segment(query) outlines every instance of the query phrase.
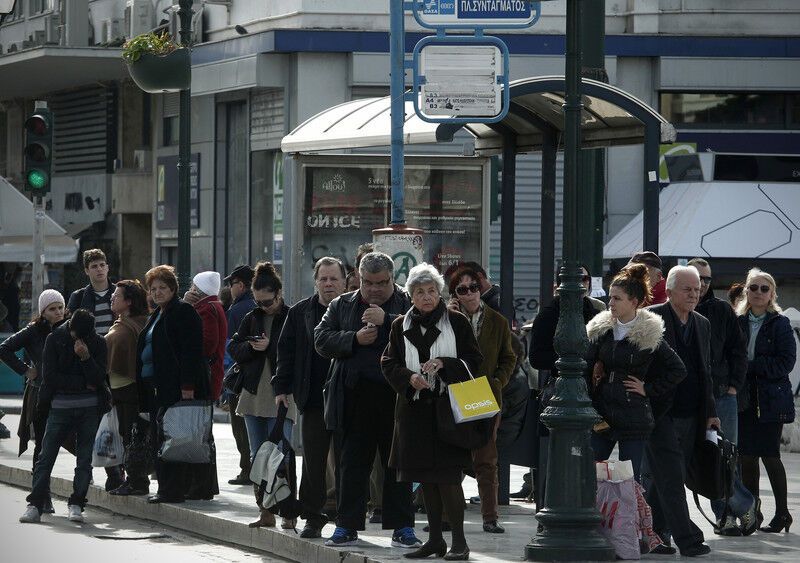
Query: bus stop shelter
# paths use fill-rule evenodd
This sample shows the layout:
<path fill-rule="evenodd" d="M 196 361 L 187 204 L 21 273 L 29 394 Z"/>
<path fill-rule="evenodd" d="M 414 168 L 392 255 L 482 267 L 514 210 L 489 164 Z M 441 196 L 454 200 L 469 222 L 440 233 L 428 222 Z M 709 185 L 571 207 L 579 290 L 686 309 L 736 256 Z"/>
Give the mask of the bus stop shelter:
<path fill-rule="evenodd" d="M 501 311 L 509 319 L 513 319 L 513 244 L 502 244 L 514 240 L 516 154 L 542 152 L 542 177 L 540 273 L 540 303 L 549 303 L 555 271 L 556 157 L 563 138 L 565 81 L 563 76 L 543 76 L 521 79 L 510 83 L 510 105 L 508 115 L 498 123 L 457 125 L 428 123 L 416 116 L 411 101 L 405 105 L 404 141 L 406 145 L 450 142 L 462 128 L 473 136 L 476 156 L 503 155 L 501 223 Z M 592 148 L 644 144 L 644 165 L 642 173 L 644 249 L 658 252 L 659 190 L 659 144 L 675 141 L 675 130 L 660 114 L 636 97 L 612 85 L 588 79 L 582 79 L 582 148 Z M 283 153 L 296 154 L 390 146 L 390 97 L 352 100 L 325 110 L 305 121 L 282 140 Z"/>

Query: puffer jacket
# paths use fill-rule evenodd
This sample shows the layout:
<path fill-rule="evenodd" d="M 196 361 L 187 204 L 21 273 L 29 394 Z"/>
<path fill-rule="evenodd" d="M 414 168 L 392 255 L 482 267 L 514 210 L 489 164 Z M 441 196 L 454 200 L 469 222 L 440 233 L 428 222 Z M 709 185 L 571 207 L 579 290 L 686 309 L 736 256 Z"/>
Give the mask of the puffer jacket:
<path fill-rule="evenodd" d="M 664 322 L 661 317 L 646 310 L 640 310 L 632 328 L 623 339 L 615 342 L 613 329 L 616 322 L 609 311 L 601 312 L 588 323 L 587 330 L 590 346 L 587 356 L 587 378 L 595 408 L 609 425 L 614 439 L 641 440 L 648 438 L 654 426 L 656 418 L 666 410 L 659 404 L 662 398 L 667 399 L 686 375 L 685 367 L 678 356 L 663 338 Z M 629 375 L 644 381 L 645 397 L 626 390 L 623 382 Z M 595 389 L 592 383 L 592 370 L 597 361 L 602 363 L 604 376 Z"/>

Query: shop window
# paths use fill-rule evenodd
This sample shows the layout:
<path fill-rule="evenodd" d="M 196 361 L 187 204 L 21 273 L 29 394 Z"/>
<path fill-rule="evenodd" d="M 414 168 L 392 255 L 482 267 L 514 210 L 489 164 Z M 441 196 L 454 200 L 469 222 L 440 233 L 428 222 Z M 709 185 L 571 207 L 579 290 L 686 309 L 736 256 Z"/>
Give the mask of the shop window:
<path fill-rule="evenodd" d="M 678 127 L 692 128 L 781 129 L 797 129 L 800 125 L 800 95 L 794 94 L 765 92 L 737 93 L 665 93 L 660 94 L 660 111 L 665 118 Z"/>

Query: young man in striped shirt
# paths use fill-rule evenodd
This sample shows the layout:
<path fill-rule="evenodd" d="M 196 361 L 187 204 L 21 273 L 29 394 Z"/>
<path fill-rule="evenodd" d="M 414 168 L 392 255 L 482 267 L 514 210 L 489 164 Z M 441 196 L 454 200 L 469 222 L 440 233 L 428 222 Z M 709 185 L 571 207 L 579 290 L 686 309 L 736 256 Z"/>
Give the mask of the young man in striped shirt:
<path fill-rule="evenodd" d="M 113 288 L 108 278 L 108 267 L 105 254 L 99 249 L 90 249 L 83 253 L 84 270 L 91 284 L 72 293 L 66 308 L 71 312 L 81 309 L 85 309 L 94 315 L 97 335 L 103 336 L 108 332 L 115 319 L 110 305 Z"/>

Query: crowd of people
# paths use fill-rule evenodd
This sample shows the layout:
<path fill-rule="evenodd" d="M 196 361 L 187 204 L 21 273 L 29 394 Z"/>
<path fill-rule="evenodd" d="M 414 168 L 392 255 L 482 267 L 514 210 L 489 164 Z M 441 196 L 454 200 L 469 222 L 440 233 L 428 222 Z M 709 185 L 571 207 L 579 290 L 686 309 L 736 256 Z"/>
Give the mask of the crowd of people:
<path fill-rule="evenodd" d="M 39 522 L 43 513 L 53 513 L 49 476 L 62 445 L 76 456 L 76 471 L 68 507 L 69 519 L 81 523 L 92 472 L 92 454 L 100 418 L 114 406 L 125 449 L 146 448 L 145 460 L 107 467 L 105 488 L 111 496 L 148 495 L 148 503 L 171 503 L 211 499 L 220 492 L 212 433 L 207 464 L 161 460 L 161 422 L 169 409 L 181 401 L 212 401 L 227 408 L 239 456 L 239 473 L 227 481 L 232 486 L 252 486 L 259 516 L 250 527 L 275 527 L 297 529 L 296 517 L 264 503 L 264 487 L 250 481 L 251 465 L 266 442 L 282 432 L 289 495 L 299 503 L 303 538 L 321 538 L 323 527 L 333 518 L 336 528 L 325 545 L 353 546 L 368 520 L 392 531 L 392 545 L 408 549 L 405 558 L 443 557 L 447 560 L 468 560 L 470 552 L 464 532 L 464 474 L 476 477 L 484 533 L 503 534 L 498 507 L 498 433 L 502 415 L 493 415 L 488 437 L 473 449 L 447 432 L 442 416 L 452 416 L 447 386 L 485 375 L 498 406 L 503 404 L 505 389 L 527 361 L 539 371 L 539 404 L 546 407 L 558 373 L 553 342 L 561 306 L 558 296 L 534 318 L 527 354 L 499 310 L 500 289 L 477 262 L 460 263 L 443 274 L 424 262 L 409 271 L 404 288 L 395 283 L 393 259 L 366 244 L 359 247 L 352 272 L 336 257 L 322 257 L 313 267 L 314 293 L 290 305 L 284 301 L 282 277 L 270 262 L 238 266 L 223 279 L 218 272 L 199 272 L 181 298 L 174 268 L 158 265 L 139 280 L 110 281 L 106 256 L 96 248 L 83 253 L 83 263 L 89 284 L 66 299 L 55 289 L 42 292 L 33 322 L 0 344 L 0 359 L 26 379 L 19 433 L 21 455 L 34 439 L 32 487 L 21 522 Z M 607 302 L 590 297 L 591 273 L 583 268 L 583 316 L 590 344 L 586 357 L 586 386 L 601 419 L 590 435 L 596 461 L 606 460 L 617 446 L 620 460 L 631 460 L 635 478 L 644 486 L 661 542 L 655 552 L 688 556 L 708 554 L 702 531 L 689 518 L 684 485 L 693 451 L 708 429 L 717 429 L 740 449 L 741 462 L 731 498 L 711 503 L 717 518 L 716 534 L 735 535 L 790 530 L 787 483 L 779 449 L 782 425 L 795 419 L 789 374 L 796 360 L 795 340 L 788 319 L 781 314 L 774 277 L 754 267 L 730 303 L 713 296 L 711 265 L 699 257 L 662 275 L 662 261 L 652 252 L 639 253 L 610 280 Z M 773 520 L 763 527 L 759 486 L 760 463 L 766 468 L 777 508 Z M 417 538 L 414 514 L 422 505 L 427 516 L 427 542 Z M 541 471 L 529 484 L 540 507 L 547 484 Z M 301 480 L 298 487 L 291 443 L 302 448 Z M 547 431 L 542 425 L 541 452 L 546 452 Z M 231 376 L 238 388 L 222 385 Z M 151 478 L 158 489 L 150 496 Z"/>

